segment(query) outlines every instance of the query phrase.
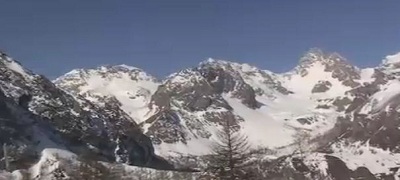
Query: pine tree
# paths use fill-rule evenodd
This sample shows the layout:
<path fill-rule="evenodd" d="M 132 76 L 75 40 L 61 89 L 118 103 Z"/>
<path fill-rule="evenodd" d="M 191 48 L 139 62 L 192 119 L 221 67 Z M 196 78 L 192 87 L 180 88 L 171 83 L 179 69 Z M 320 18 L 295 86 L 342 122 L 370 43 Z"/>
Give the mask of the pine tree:
<path fill-rule="evenodd" d="M 226 121 L 226 122 L 222 129 L 217 134 L 219 142 L 217 142 L 213 145 L 212 150 L 213 154 L 210 157 L 208 170 L 211 174 L 210 175 L 217 179 L 226 180 L 249 179 L 248 174 L 246 171 L 247 152 L 249 148 L 247 136 L 245 136 L 239 133 L 234 131 L 234 127 L 230 121 Z"/>
<path fill-rule="evenodd" d="M 306 152 L 310 151 L 310 146 L 309 142 L 311 138 L 311 137 L 310 133 L 305 130 L 301 130 L 297 132 L 294 137 L 294 143 L 299 154 L 301 159 L 303 159 L 305 155 Z"/>

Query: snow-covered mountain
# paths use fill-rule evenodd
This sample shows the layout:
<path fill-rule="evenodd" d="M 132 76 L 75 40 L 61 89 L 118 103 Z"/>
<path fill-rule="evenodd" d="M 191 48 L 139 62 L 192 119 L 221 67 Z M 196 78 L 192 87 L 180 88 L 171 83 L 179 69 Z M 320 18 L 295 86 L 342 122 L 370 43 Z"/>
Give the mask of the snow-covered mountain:
<path fill-rule="evenodd" d="M 103 106 L 107 102 L 115 105 L 129 115 L 135 122 L 139 123 L 145 120 L 148 115 L 148 105 L 151 96 L 155 91 L 159 84 L 155 78 L 147 74 L 142 70 L 137 68 L 125 65 L 121 65 L 117 66 L 102 66 L 96 69 L 75 69 L 60 77 L 53 81 L 57 86 L 65 90 L 73 95 L 82 97 L 97 105 Z"/>
<path fill-rule="evenodd" d="M 398 68 L 398 55 L 388 56 L 379 67 L 361 69 L 350 64 L 348 60 L 336 53 L 326 53 L 321 50 L 313 48 L 301 57 L 298 66 L 286 73 L 276 73 L 266 70 L 262 70 L 250 65 L 221 60 L 209 59 L 200 63 L 197 67 L 186 69 L 169 76 L 161 82 L 156 90 L 152 89 L 150 100 L 145 102 L 147 108 L 145 114 L 151 114 L 148 118 L 137 121 L 147 135 L 152 139 L 158 153 L 165 155 L 184 154 L 200 155 L 210 153 L 210 143 L 214 142 L 216 131 L 224 120 L 232 121 L 236 126 L 238 131 L 248 136 L 253 148 L 261 148 L 280 149 L 282 155 L 292 152 L 292 145 L 299 131 L 308 131 L 318 143 L 313 143 L 317 149 L 324 143 L 329 144 L 337 157 L 342 158 L 349 167 L 355 169 L 364 165 L 374 173 L 379 173 L 389 169 L 378 165 L 370 160 L 354 160 L 350 157 L 365 158 L 367 154 L 357 156 L 356 151 L 370 150 L 378 153 L 368 156 L 372 159 L 380 159 L 391 166 L 395 166 L 400 159 L 387 155 L 396 151 L 397 137 L 391 136 L 397 133 L 399 126 L 397 122 L 386 122 L 398 115 L 393 115 L 394 111 L 390 115 L 385 111 L 396 105 L 398 79 L 394 78 Z M 83 78 L 68 80 L 68 74 L 54 81 L 62 88 L 68 91 L 70 83 L 81 82 Z M 96 83 L 108 84 L 114 81 L 104 78 Z M 132 82 L 131 86 L 142 86 L 142 82 Z M 74 93 L 83 94 L 88 90 L 82 90 Z M 126 84 L 115 85 L 125 89 Z M 353 145 L 343 146 L 344 141 Z M 390 123 L 386 126 L 376 127 L 385 123 Z M 383 116 L 385 120 L 379 119 Z"/>
<path fill-rule="evenodd" d="M 84 143 L 90 149 L 95 149 L 99 156 L 130 164 L 137 160 L 134 152 L 143 152 L 161 161 L 155 154 L 159 154 L 165 157 L 181 155 L 204 155 L 210 152 L 211 144 L 216 141 L 216 132 L 227 120 L 235 125 L 234 129 L 247 136 L 253 149 L 267 148 L 275 154 L 257 154 L 262 159 L 274 157 L 278 159 L 286 158 L 290 162 L 296 161 L 296 143 L 301 133 L 306 132 L 312 136 L 308 144 L 308 150 L 302 162 L 310 170 L 315 169 L 330 176 L 339 161 L 345 165 L 339 171 L 348 171 L 348 177 L 338 179 L 348 179 L 359 175 L 360 168 L 366 168 L 369 173 L 377 177 L 382 173 L 387 175 L 399 173 L 395 169 L 400 167 L 400 129 L 399 112 L 400 76 L 399 54 L 387 56 L 378 67 L 362 69 L 354 66 L 338 53 L 327 53 L 315 48 L 304 54 L 300 59 L 299 64 L 287 73 L 276 73 L 249 65 L 222 60 L 210 59 L 201 62 L 198 66 L 186 69 L 173 74 L 160 81 L 140 69 L 125 65 L 103 66 L 92 69 L 76 69 L 58 78 L 52 82 L 23 68 L 20 64 L 3 54 L 0 66 L 1 75 L 0 86 L 6 97 L 23 107 L 51 126 L 56 134 L 60 134 L 64 146 L 73 152 L 78 152 L 71 143 L 77 141 L 81 149 Z M 31 100 L 21 101 L 25 95 L 32 96 Z M 99 135 L 107 137 L 99 142 Z M 155 155 L 150 140 L 154 145 Z M 293 164 L 291 168 L 297 169 Z"/>

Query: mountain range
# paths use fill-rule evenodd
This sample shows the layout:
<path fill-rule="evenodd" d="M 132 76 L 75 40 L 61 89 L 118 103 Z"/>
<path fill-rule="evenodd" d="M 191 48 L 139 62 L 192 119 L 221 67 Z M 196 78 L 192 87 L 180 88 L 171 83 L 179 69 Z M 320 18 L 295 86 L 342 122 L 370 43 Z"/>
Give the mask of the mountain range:
<path fill-rule="evenodd" d="M 175 157 L 186 156 L 199 157 L 211 153 L 211 144 L 218 140 L 216 134 L 225 121 L 233 122 L 236 131 L 247 136 L 253 150 L 266 149 L 273 153 L 258 153 L 257 158 L 272 161 L 292 154 L 298 150 L 297 142 L 302 133 L 306 133 L 311 137 L 307 141 L 306 154 L 302 162 L 309 170 L 314 169 L 335 179 L 368 178 L 382 179 L 389 178 L 399 178 L 400 158 L 400 54 L 386 56 L 377 67 L 359 68 L 353 65 L 338 53 L 328 53 L 313 47 L 300 58 L 298 65 L 288 72 L 276 73 L 247 64 L 242 64 L 224 60 L 210 59 L 201 62 L 198 66 L 182 70 L 159 80 L 141 69 L 126 65 L 116 65 L 102 66 L 91 69 L 75 69 L 54 80 L 50 80 L 23 67 L 20 63 L 4 53 L 0 53 L 0 96 L 2 109 L 0 113 L 1 143 L 7 144 L 19 154 L 13 165 L 17 169 L 27 169 L 36 177 L 44 171 L 51 171 L 51 166 L 44 167 L 43 163 L 58 153 L 74 159 L 76 155 L 89 154 L 99 161 L 166 170 L 176 170 L 176 163 L 171 160 Z M 297 170 L 292 155 L 292 168 Z"/>

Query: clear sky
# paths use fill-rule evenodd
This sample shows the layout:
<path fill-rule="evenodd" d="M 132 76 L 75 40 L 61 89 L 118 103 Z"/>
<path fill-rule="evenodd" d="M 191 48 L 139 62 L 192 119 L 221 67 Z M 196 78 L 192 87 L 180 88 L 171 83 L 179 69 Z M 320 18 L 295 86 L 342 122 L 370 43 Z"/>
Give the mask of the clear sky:
<path fill-rule="evenodd" d="M 400 0 L 379 1 L 375 0 L 245 0 L 91 0 L 0 0 L 0 48 L 35 72 L 54 78 L 74 68 L 84 68 L 107 64 L 126 64 L 142 68 L 151 74 L 161 77 L 184 68 L 195 66 L 201 61 L 209 57 L 244 62 L 277 72 L 289 70 L 296 65 L 300 56 L 311 47 L 318 47 L 328 51 L 338 52 L 356 65 L 362 67 L 378 65 L 383 57 L 400 51 Z"/>

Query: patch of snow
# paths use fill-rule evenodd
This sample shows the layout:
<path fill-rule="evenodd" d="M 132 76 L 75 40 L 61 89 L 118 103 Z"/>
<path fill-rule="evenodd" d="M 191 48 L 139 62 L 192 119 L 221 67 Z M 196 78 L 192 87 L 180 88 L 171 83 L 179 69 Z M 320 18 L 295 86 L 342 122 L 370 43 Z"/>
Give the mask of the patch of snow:
<path fill-rule="evenodd" d="M 55 82 L 62 81 L 64 78 L 69 77 L 79 77 L 79 74 L 84 70 L 82 69 L 74 69 L 70 71 L 65 74 L 64 75 L 59 77 L 52 81 L 53 83 Z"/>
<path fill-rule="evenodd" d="M 190 140 L 185 144 L 181 142 L 173 143 L 175 144 L 163 143 L 155 146 L 155 154 L 161 155 L 163 157 L 173 156 L 177 156 L 181 154 L 190 155 L 195 155 L 199 156 L 204 155 L 211 153 L 211 148 L 212 142 L 208 139 L 202 138 L 198 138 L 194 139 L 194 138 Z"/>
<path fill-rule="evenodd" d="M 332 73 L 324 71 L 325 67 L 322 63 L 318 61 L 314 63 L 307 69 L 308 73 L 305 77 L 299 74 L 294 73 L 282 75 L 284 76 L 282 78 L 284 87 L 288 88 L 296 94 L 300 96 L 307 97 L 315 97 L 315 98 L 319 97 L 328 98 L 340 96 L 343 96 L 345 92 L 351 89 L 351 87 L 344 86 L 338 79 L 332 77 Z M 329 81 L 333 86 L 326 92 L 322 93 L 312 94 L 312 90 L 316 84 L 321 81 Z"/>
<path fill-rule="evenodd" d="M 400 154 L 390 152 L 389 150 L 384 150 L 379 148 L 371 147 L 368 143 L 364 144 L 358 142 L 351 146 L 347 146 L 343 144 L 336 144 L 336 146 L 333 146 L 334 156 L 337 156 L 345 162 L 349 169 L 354 170 L 360 167 L 365 167 L 369 169 L 373 174 L 384 173 L 390 174 L 390 168 L 397 167 L 400 162 Z"/>
<path fill-rule="evenodd" d="M 21 75 L 25 78 L 30 79 L 32 79 L 32 75 L 29 74 L 27 70 L 18 63 L 15 61 L 11 59 L 8 59 L 4 61 L 4 62 L 7 67 L 8 68 L 16 73 L 20 74 Z"/>
<path fill-rule="evenodd" d="M 372 111 L 374 106 L 374 102 L 378 102 L 377 101 L 375 98 L 374 100 L 371 101 L 373 102 L 370 102 L 363 106 L 359 112 L 361 114 L 368 114 Z"/>
<path fill-rule="evenodd" d="M 77 159 L 76 155 L 68 151 L 64 150 L 51 148 L 47 148 L 42 151 L 40 160 L 33 166 L 28 170 L 31 172 L 31 178 L 40 177 L 40 175 L 48 175 L 55 170 L 59 166 L 59 162 L 58 159 L 60 158 L 72 160 Z"/>
<path fill-rule="evenodd" d="M 7 67 L 14 71 L 22 75 L 27 76 L 26 72 L 25 71 L 22 66 L 21 66 L 15 62 L 10 62 L 10 64 L 9 62 L 7 66 L 9 66 Z"/>
<path fill-rule="evenodd" d="M 293 136 L 295 132 L 292 128 L 285 126 L 284 121 L 275 119 L 268 114 L 268 108 L 264 106 L 259 109 L 253 110 L 242 104 L 240 100 L 232 98 L 227 93 L 224 98 L 234 110 L 235 113 L 244 119 L 244 122 L 239 122 L 242 128 L 242 132 L 247 135 L 250 143 L 256 148 L 260 145 L 263 145 L 272 148 L 287 145 L 293 142 Z M 272 138 L 274 137 L 280 137 L 278 138 Z"/>
<path fill-rule="evenodd" d="M 19 175 L 21 174 L 16 174 L 5 171 L 0 170 L 0 180 L 23 180 L 21 176 Z"/>
<path fill-rule="evenodd" d="M 326 154 L 320 153 L 312 153 L 305 156 L 304 161 L 304 163 L 310 167 L 316 167 L 319 171 L 320 172 L 324 175 L 328 175 L 328 171 L 327 173 L 328 168 L 328 164 L 325 157 Z"/>
<path fill-rule="evenodd" d="M 375 74 L 375 69 L 373 68 L 364 68 L 366 69 L 362 69 L 360 75 L 361 76 L 360 83 L 364 83 L 365 82 L 369 83 L 374 81 L 375 79 L 374 77 L 373 79 L 374 72 Z"/>

